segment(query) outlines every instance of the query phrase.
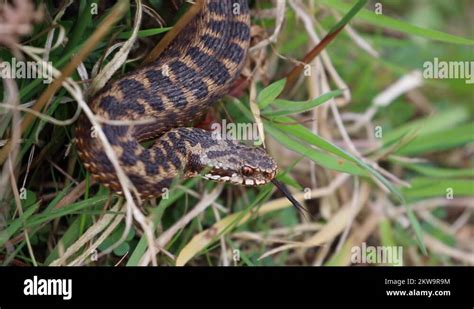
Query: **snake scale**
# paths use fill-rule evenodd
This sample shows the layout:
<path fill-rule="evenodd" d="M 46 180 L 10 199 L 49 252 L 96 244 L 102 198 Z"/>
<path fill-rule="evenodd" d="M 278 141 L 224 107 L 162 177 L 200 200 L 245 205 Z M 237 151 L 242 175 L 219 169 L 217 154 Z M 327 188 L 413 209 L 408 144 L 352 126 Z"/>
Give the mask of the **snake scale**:
<path fill-rule="evenodd" d="M 264 150 L 241 144 L 235 140 L 219 139 L 209 131 L 191 127 L 190 123 L 204 115 L 213 104 L 227 93 L 231 85 L 239 76 L 246 57 L 250 41 L 250 18 L 247 0 L 206 0 L 202 8 L 154 62 L 106 85 L 90 102 L 91 109 L 100 117 L 111 120 L 134 120 L 153 119 L 152 123 L 133 125 L 102 124 L 102 127 L 125 173 L 143 198 L 157 197 L 163 193 L 163 188 L 168 188 L 176 177 L 193 177 L 201 174 L 207 179 L 251 186 L 266 184 L 274 179 L 277 168 L 276 163 Z M 122 189 L 114 169 L 105 152 L 101 142 L 91 131 L 91 124 L 84 114 L 80 117 L 76 130 L 77 149 L 80 159 L 96 180 L 120 194 Z M 150 147 L 146 148 L 139 143 L 151 139 L 156 139 Z"/>

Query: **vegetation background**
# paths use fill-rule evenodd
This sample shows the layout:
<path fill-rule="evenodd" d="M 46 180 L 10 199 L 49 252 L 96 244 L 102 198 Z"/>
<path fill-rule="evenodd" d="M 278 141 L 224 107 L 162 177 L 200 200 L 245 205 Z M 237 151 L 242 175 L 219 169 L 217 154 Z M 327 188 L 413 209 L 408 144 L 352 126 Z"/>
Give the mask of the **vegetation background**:
<path fill-rule="evenodd" d="M 73 141 L 74 121 L 91 88 L 98 88 L 109 79 L 137 68 L 164 33 L 170 30 L 189 5 L 179 8 L 178 1 L 49 1 L 1 0 L 0 8 L 0 60 L 10 62 L 12 58 L 49 61 L 70 80 L 45 84 L 39 79 L 2 79 L 0 114 L 0 264 L 5 265 L 246 265 L 351 265 L 353 246 L 403 246 L 403 265 L 474 265 L 474 221 L 473 117 L 474 87 L 463 79 L 423 79 L 424 64 L 437 58 L 441 61 L 474 61 L 474 1 L 422 0 L 418 1 L 268 0 L 251 1 L 253 47 L 241 79 L 230 96 L 222 100 L 210 113 L 215 122 L 223 118 L 238 123 L 249 123 L 261 118 L 265 132 L 267 148 L 282 168 L 279 177 L 309 211 L 300 213 L 271 185 L 255 188 L 223 186 L 197 179 L 177 182 L 164 198 L 137 205 L 119 198 L 93 182 L 77 157 Z M 341 20 L 349 23 L 311 64 L 307 76 L 300 77 L 281 97 L 287 75 L 325 35 L 334 31 Z"/>

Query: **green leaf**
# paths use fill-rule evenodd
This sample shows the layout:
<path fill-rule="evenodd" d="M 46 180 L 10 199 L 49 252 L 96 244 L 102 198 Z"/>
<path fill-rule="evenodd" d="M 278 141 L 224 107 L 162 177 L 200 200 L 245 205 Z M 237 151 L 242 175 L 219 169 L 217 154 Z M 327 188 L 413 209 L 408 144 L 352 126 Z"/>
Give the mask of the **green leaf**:
<path fill-rule="evenodd" d="M 470 177 L 474 177 L 474 167 L 470 167 L 462 169 L 455 169 L 445 168 L 433 166 L 418 164 L 414 164 L 400 161 L 394 157 L 390 157 L 390 161 L 395 163 L 406 168 L 414 171 L 424 176 L 439 178 L 449 178 Z"/>
<path fill-rule="evenodd" d="M 414 178 L 411 182 L 412 187 L 408 188 L 404 188 L 403 192 L 406 197 L 412 199 L 441 196 L 447 196 L 450 192 L 452 190 L 453 197 L 466 196 L 474 196 L 474 181 L 466 179 L 437 179 L 420 177 L 418 178 Z"/>
<path fill-rule="evenodd" d="M 386 218 L 386 219 L 381 220 L 379 227 L 380 235 L 381 242 L 383 246 L 395 246 L 397 245 L 395 241 L 393 231 L 390 220 Z"/>
<path fill-rule="evenodd" d="M 420 224 L 413 211 L 410 206 L 405 205 L 405 206 L 407 210 L 407 215 L 413 229 L 415 233 L 415 235 L 417 239 L 418 244 L 424 255 L 427 255 L 426 247 L 423 240 L 423 231 Z"/>
<path fill-rule="evenodd" d="M 447 43 L 467 45 L 474 45 L 474 41 L 472 40 L 435 30 L 423 28 L 383 15 L 379 15 L 367 9 L 363 9 L 357 14 L 357 18 L 365 21 L 376 26 L 394 30 L 416 36 L 418 36 L 433 40 Z M 352 6 L 340 0 L 320 0 L 319 2 L 344 13 L 349 11 Z"/>
<path fill-rule="evenodd" d="M 398 245 L 397 244 L 394 237 L 394 232 L 391 223 L 392 222 L 388 219 L 384 219 L 380 221 L 379 227 L 381 244 L 386 247 L 395 247 Z M 400 264 L 398 264 L 392 263 L 393 266 L 403 266 L 403 256 L 399 257 L 402 259 Z"/>
<path fill-rule="evenodd" d="M 156 28 L 141 30 L 138 32 L 138 36 L 139 38 L 143 38 L 155 35 L 161 34 L 170 30 L 171 29 L 173 28 L 169 27 L 164 27 L 162 28 Z M 128 31 L 124 32 L 119 35 L 118 36 L 119 39 L 129 39 L 132 34 L 132 31 Z"/>
<path fill-rule="evenodd" d="M 329 152 L 357 165 L 366 171 L 365 176 L 372 175 L 389 189 L 400 202 L 402 202 L 403 198 L 399 191 L 387 180 L 379 173 L 360 159 L 341 148 L 331 143 L 316 135 L 312 131 L 301 125 L 298 124 L 294 125 L 285 125 L 281 126 L 281 130 L 294 136 L 302 140 Z M 285 117 L 279 117 L 278 122 L 285 122 L 290 123 L 295 121 L 290 118 Z M 265 128 L 268 129 L 268 124 Z"/>
<path fill-rule="evenodd" d="M 120 240 L 125 230 L 125 223 L 120 223 L 114 231 L 98 246 L 99 250 L 104 251 L 108 249 L 118 241 Z M 131 228 L 126 238 L 118 247 L 113 250 L 114 254 L 121 256 L 125 255 L 131 247 L 127 242 L 131 240 L 135 235 L 135 231 Z"/>
<path fill-rule="evenodd" d="M 367 176 L 366 172 L 351 162 L 334 157 L 318 151 L 313 148 L 303 144 L 301 142 L 291 138 L 280 130 L 274 123 L 264 121 L 264 127 L 267 132 L 275 138 L 275 140 L 287 148 L 296 152 L 312 160 L 319 165 L 326 168 L 359 176 Z M 242 104 L 235 104 L 248 119 L 252 119 L 252 115 L 248 109 Z M 294 123 L 294 120 L 290 121 Z"/>
<path fill-rule="evenodd" d="M 126 266 L 138 266 L 139 263 L 142 257 L 148 246 L 147 240 L 145 236 L 142 236 L 133 251 L 131 255 L 126 264 Z"/>
<path fill-rule="evenodd" d="M 342 94 L 342 90 L 336 90 L 324 94 L 315 99 L 307 101 L 297 102 L 280 99 L 275 100 L 273 106 L 281 108 L 280 110 L 276 110 L 274 111 L 270 110 L 262 111 L 262 114 L 269 117 L 276 116 L 281 116 L 293 114 L 300 113 L 310 110 L 320 105 L 337 96 Z"/>
<path fill-rule="evenodd" d="M 25 210 L 21 217 L 18 218 L 14 220 L 9 223 L 7 228 L 3 230 L 0 231 L 0 247 L 3 247 L 4 244 L 22 227 L 27 219 L 36 212 L 40 205 L 40 203 L 37 203 Z"/>
<path fill-rule="evenodd" d="M 329 35 L 330 34 L 345 26 L 350 20 L 355 17 L 363 7 L 367 4 L 367 0 L 359 0 L 354 6 L 350 7 L 350 9 L 346 15 L 329 31 Z"/>
<path fill-rule="evenodd" d="M 44 223 L 48 222 L 56 218 L 59 218 L 70 214 L 77 213 L 82 210 L 91 208 L 92 206 L 101 205 L 106 202 L 109 198 L 106 194 L 105 196 L 96 196 L 93 198 L 78 202 L 68 205 L 68 207 L 64 207 L 59 209 L 52 209 L 48 211 L 44 211 L 43 213 L 33 216 L 27 220 L 26 227 L 32 227 Z"/>
<path fill-rule="evenodd" d="M 415 131 L 418 137 L 432 133 L 446 130 L 454 127 L 458 124 L 462 123 L 468 119 L 469 115 L 468 111 L 464 108 L 453 108 L 453 109 L 439 113 L 433 116 L 410 122 L 393 130 L 384 133 L 383 138 L 384 146 L 397 141 L 404 136 Z"/>
<path fill-rule="evenodd" d="M 278 180 L 285 184 L 293 187 L 299 190 L 303 190 L 303 187 L 292 177 L 288 174 L 279 174 L 277 177 Z"/>
<path fill-rule="evenodd" d="M 440 151 L 449 149 L 472 142 L 474 142 L 474 124 L 469 123 L 456 128 L 419 137 L 417 137 L 396 151 L 397 154 L 404 155 L 412 155 L 423 154 L 435 151 Z"/>
<path fill-rule="evenodd" d="M 130 250 L 130 246 L 129 243 L 124 241 L 118 247 L 113 250 L 113 253 L 118 256 L 123 256 Z"/>
<path fill-rule="evenodd" d="M 302 144 L 301 142 L 291 138 L 276 127 L 266 123 L 265 129 L 268 133 L 274 137 L 274 139 L 287 148 L 296 152 L 310 159 L 320 166 L 337 171 L 359 176 L 367 176 L 366 172 L 352 163 L 346 160 L 342 160 L 332 156 L 323 153 L 309 146 Z"/>
<path fill-rule="evenodd" d="M 260 92 L 257 98 L 257 102 L 261 110 L 262 109 L 263 109 L 271 103 L 280 95 L 284 88 L 286 81 L 286 79 L 282 79 L 273 83 L 264 89 Z"/>
<path fill-rule="evenodd" d="M 240 256 L 243 262 L 246 266 L 255 266 L 255 265 L 247 255 L 242 251 L 240 251 Z"/>

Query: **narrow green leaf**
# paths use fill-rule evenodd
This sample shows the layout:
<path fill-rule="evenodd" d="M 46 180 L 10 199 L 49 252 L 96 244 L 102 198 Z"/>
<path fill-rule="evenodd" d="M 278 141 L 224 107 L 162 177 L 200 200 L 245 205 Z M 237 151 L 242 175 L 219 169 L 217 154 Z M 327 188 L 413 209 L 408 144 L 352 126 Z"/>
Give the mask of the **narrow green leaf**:
<path fill-rule="evenodd" d="M 162 28 L 156 28 L 141 30 L 138 32 L 138 36 L 139 38 L 143 38 L 160 34 L 164 33 L 173 28 L 169 27 L 164 27 Z M 132 31 L 125 31 L 127 32 L 123 32 L 120 34 L 118 36 L 119 39 L 129 39 L 132 34 Z"/>
<path fill-rule="evenodd" d="M 452 128 L 468 119 L 469 115 L 468 111 L 464 108 L 454 108 L 450 110 L 433 115 L 433 116 L 410 122 L 390 131 L 383 133 L 383 141 L 385 146 L 398 140 L 404 136 L 413 132 L 416 132 L 417 136 L 423 136 L 432 133 L 446 130 Z"/>
<path fill-rule="evenodd" d="M 304 126 L 298 124 L 296 125 L 282 125 L 280 129 L 302 140 L 338 156 L 344 159 L 354 163 L 368 172 L 366 176 L 370 174 L 380 181 L 385 187 L 389 189 L 400 202 L 402 202 L 403 198 L 399 190 L 392 185 L 388 180 L 375 170 L 360 159 L 341 148 L 331 143 L 316 135 Z M 290 123 L 295 121 L 293 119 L 286 117 L 279 117 L 277 121 Z M 267 124 L 266 130 L 268 128 Z"/>
<path fill-rule="evenodd" d="M 307 101 L 301 102 L 297 102 L 280 99 L 276 100 L 273 105 L 281 109 L 273 111 L 271 110 L 266 110 L 262 111 L 262 114 L 269 117 L 281 116 L 300 113 L 310 110 L 320 105 L 337 96 L 342 94 L 342 90 L 336 90 L 324 94 L 315 99 Z"/>
<path fill-rule="evenodd" d="M 416 138 L 396 151 L 397 154 L 402 155 L 412 155 L 423 154 L 436 151 L 440 151 L 454 148 L 474 141 L 474 124 L 470 123 L 452 129 L 423 136 Z"/>
<path fill-rule="evenodd" d="M 24 212 L 22 216 L 16 219 L 9 223 L 7 228 L 1 231 L 0 232 L 0 247 L 3 247 L 4 244 L 22 227 L 27 219 L 36 212 L 40 205 L 40 203 L 37 203 L 30 207 L 25 211 Z"/>
<path fill-rule="evenodd" d="M 367 0 L 359 0 L 354 6 L 350 7 L 350 9 L 346 15 L 329 31 L 329 35 L 330 34 L 345 26 L 350 20 L 356 16 L 363 7 L 367 4 Z"/>
<path fill-rule="evenodd" d="M 385 15 L 376 14 L 369 10 L 363 8 L 357 16 L 357 18 L 365 21 L 376 26 L 394 30 L 412 35 L 418 36 L 437 41 L 448 43 L 467 45 L 474 45 L 474 41 L 472 40 L 435 30 L 423 28 L 396 19 Z M 348 4 L 340 0 L 320 0 L 320 2 L 328 6 L 344 13 L 349 11 L 352 7 L 351 4 Z"/>
<path fill-rule="evenodd" d="M 279 129 L 269 123 L 265 123 L 265 130 L 271 135 L 281 144 L 287 148 L 296 152 L 310 159 L 320 166 L 337 171 L 359 176 L 368 176 L 368 174 L 362 169 L 355 165 L 351 162 L 347 160 L 343 160 L 323 153 L 309 146 L 302 144 L 301 142 L 291 138 Z"/>
<path fill-rule="evenodd" d="M 64 207 L 59 209 L 54 209 L 47 211 L 35 216 L 33 216 L 27 220 L 27 227 L 32 227 L 38 225 L 42 223 L 48 222 L 56 218 L 59 218 L 69 214 L 76 213 L 80 211 L 91 207 L 97 205 L 101 205 L 107 201 L 109 197 L 107 196 L 100 196 L 100 195 L 89 199 L 68 205 L 68 207 Z"/>
<path fill-rule="evenodd" d="M 407 210 L 407 215 L 413 229 L 414 230 L 417 241 L 418 244 L 424 255 L 427 255 L 426 247 L 423 240 L 423 231 L 420 224 L 413 211 L 409 206 L 405 205 L 405 206 Z"/>
<path fill-rule="evenodd" d="M 424 176 L 439 178 L 451 178 L 470 177 L 474 177 L 474 167 L 470 167 L 462 169 L 457 169 L 445 168 L 433 166 L 418 164 L 413 164 L 400 161 L 393 157 L 388 158 L 390 161 L 406 168 L 414 171 Z"/>
<path fill-rule="evenodd" d="M 412 180 L 410 188 L 404 188 L 403 191 L 404 195 L 408 198 L 414 199 L 421 198 L 441 196 L 444 196 L 448 198 L 452 194 L 453 197 L 468 196 L 474 196 L 474 181 L 466 179 L 437 179 L 420 177 Z"/>
<path fill-rule="evenodd" d="M 257 102 L 261 110 L 262 109 L 263 109 L 271 103 L 280 95 L 284 88 L 286 81 L 286 79 L 282 79 L 273 83 L 264 89 L 260 92 L 257 98 Z"/>
<path fill-rule="evenodd" d="M 381 244 L 386 247 L 396 247 L 397 245 L 396 241 L 395 241 L 393 229 L 391 223 L 392 222 L 388 219 L 386 218 L 380 221 L 379 228 L 380 234 Z M 403 266 L 403 256 L 399 257 L 402 259 L 399 264 L 392 263 L 391 265 L 394 266 Z"/>
<path fill-rule="evenodd" d="M 126 264 L 126 266 L 138 266 L 141 259 L 148 246 L 147 240 L 146 237 L 142 236 L 139 241 L 132 253 Z"/>

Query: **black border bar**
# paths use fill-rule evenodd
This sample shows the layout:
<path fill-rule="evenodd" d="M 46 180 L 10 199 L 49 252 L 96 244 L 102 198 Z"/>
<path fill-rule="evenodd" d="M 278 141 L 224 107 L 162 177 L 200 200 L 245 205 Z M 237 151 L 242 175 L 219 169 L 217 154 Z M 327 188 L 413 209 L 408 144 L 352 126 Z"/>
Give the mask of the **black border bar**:
<path fill-rule="evenodd" d="M 79 304 L 103 304 L 118 303 L 125 304 L 148 303 L 158 304 L 173 303 L 254 303 L 267 304 L 271 303 L 290 304 L 301 302 L 312 304 L 414 304 L 434 306 L 452 304 L 462 304 L 466 308 L 473 308 L 474 300 L 474 267 L 468 267 L 247 267 L 187 267 L 183 268 L 169 267 L 142 268 L 138 267 L 38 267 L 0 267 L 0 308 L 10 308 L 4 305 L 17 303 L 34 304 L 56 304 L 60 305 Z M 72 300 L 65 300 L 60 296 L 24 296 L 25 279 L 32 279 L 35 275 L 39 279 L 72 279 Z M 386 296 L 387 290 L 450 290 L 450 296 Z M 386 279 L 393 280 L 406 280 L 402 286 L 387 283 Z M 415 279 L 416 284 L 408 284 L 408 279 Z"/>

